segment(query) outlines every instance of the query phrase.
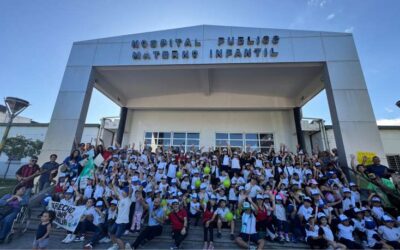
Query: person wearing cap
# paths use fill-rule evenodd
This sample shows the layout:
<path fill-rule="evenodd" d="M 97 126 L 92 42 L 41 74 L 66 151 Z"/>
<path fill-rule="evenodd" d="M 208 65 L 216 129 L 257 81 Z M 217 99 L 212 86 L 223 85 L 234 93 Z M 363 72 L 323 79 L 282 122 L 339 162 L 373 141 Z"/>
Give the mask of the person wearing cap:
<path fill-rule="evenodd" d="M 230 171 L 230 167 L 231 161 L 232 153 L 230 145 L 228 145 L 227 148 L 223 148 L 221 153 L 221 148 L 219 148 L 220 157 L 219 161 L 221 165 L 221 171 L 225 171 L 228 172 Z"/>
<path fill-rule="evenodd" d="M 212 250 L 214 249 L 213 240 L 214 239 L 213 234 L 215 226 L 215 218 L 213 215 L 217 208 L 216 202 L 217 198 L 214 194 L 212 194 L 206 204 L 202 204 L 203 214 L 202 220 L 203 224 L 203 231 L 204 245 L 203 249 L 208 249 Z"/>
<path fill-rule="evenodd" d="M 279 234 L 279 239 L 282 241 L 286 240 L 286 242 L 290 242 L 288 227 L 288 223 L 287 219 L 285 205 L 284 207 L 282 196 L 278 194 L 275 198 L 275 210 L 274 208 L 275 224 L 276 228 Z"/>
<path fill-rule="evenodd" d="M 218 230 L 217 234 L 217 238 L 221 238 L 222 234 L 221 233 L 221 229 L 224 228 L 230 228 L 231 230 L 231 237 L 230 235 L 231 240 L 235 240 L 234 233 L 235 222 L 234 220 L 230 221 L 227 221 L 226 216 L 229 213 L 231 213 L 230 209 L 226 206 L 227 201 L 226 197 L 221 197 L 218 201 L 218 207 L 214 213 L 212 220 L 213 221 L 217 220 L 217 230 Z"/>
<path fill-rule="evenodd" d="M 117 196 L 118 200 L 118 211 L 117 216 L 115 222 L 110 231 L 111 241 L 112 239 L 113 244 L 108 250 L 124 249 L 125 245 L 121 238 L 122 237 L 129 222 L 129 214 L 132 201 L 131 197 L 132 191 L 131 184 L 121 190 L 117 187 L 115 183 L 115 178 L 112 182 L 113 188 L 113 193 Z M 128 181 L 131 182 L 131 180 Z"/>
<path fill-rule="evenodd" d="M 195 219 L 194 224 L 194 226 L 197 226 L 200 219 L 201 213 L 200 203 L 198 197 L 199 196 L 195 193 L 194 192 L 191 196 L 191 200 L 189 204 L 189 217 Z"/>
<path fill-rule="evenodd" d="M 237 209 L 238 205 L 238 194 L 239 192 L 237 188 L 237 180 L 233 180 L 232 178 L 231 182 L 231 186 L 229 188 L 228 196 L 230 209 L 233 211 L 234 211 Z M 235 173 L 236 175 L 238 174 L 236 173 Z"/>
<path fill-rule="evenodd" d="M 400 249 L 400 229 L 399 227 L 395 227 L 395 220 L 391 217 L 387 215 L 383 215 L 382 218 L 383 225 L 382 225 L 378 227 L 378 231 L 379 233 L 386 242 L 388 244 L 394 248 L 395 249 Z"/>
<path fill-rule="evenodd" d="M 317 215 L 318 220 L 319 224 L 319 228 L 323 230 L 324 236 L 324 237 L 327 241 L 328 245 L 332 247 L 334 249 L 341 249 L 345 250 L 346 248 L 347 247 L 343 244 L 335 241 L 334 235 L 329 224 L 330 224 L 331 220 L 331 214 L 328 215 L 328 216 L 323 212 L 319 212 Z"/>
<path fill-rule="evenodd" d="M 354 182 L 350 182 L 349 185 L 349 187 L 351 191 L 352 197 L 354 197 L 356 206 L 359 207 L 361 207 L 361 195 L 358 189 L 358 187 Z"/>
<path fill-rule="evenodd" d="M 162 195 L 165 195 L 168 189 L 169 185 L 167 181 L 167 177 L 168 176 L 164 175 L 161 177 L 161 181 L 158 186 L 158 190 L 161 191 Z"/>
<path fill-rule="evenodd" d="M 148 224 L 137 237 L 135 241 L 130 245 L 126 243 L 126 249 L 132 248 L 133 249 L 137 249 L 145 240 L 149 241 L 162 234 L 163 229 L 163 225 L 165 218 L 165 214 L 164 209 L 160 205 L 161 201 L 158 197 L 153 200 L 150 199 L 145 207 L 146 210 L 148 210 Z"/>
<path fill-rule="evenodd" d="M 258 207 L 257 214 L 257 221 L 263 221 L 262 223 L 261 223 L 256 227 L 258 231 L 266 231 L 266 238 L 268 238 L 272 241 L 276 239 L 277 236 L 273 221 L 274 220 L 275 202 L 274 196 L 269 190 L 268 193 L 257 195 L 258 196 L 256 201 L 257 209 Z M 266 216 L 266 217 L 265 221 L 261 220 Z M 267 187 L 269 187 L 268 184 Z M 261 199 L 262 196 L 262 201 Z"/>
<path fill-rule="evenodd" d="M 79 223 L 71 237 L 69 239 L 65 239 L 64 243 L 70 243 L 73 241 L 77 242 L 81 242 L 85 240 L 85 238 L 84 234 L 88 231 L 89 231 L 97 233 L 101 230 L 96 226 L 100 223 L 101 217 L 98 213 L 95 208 L 95 202 L 93 198 L 89 198 L 86 202 L 85 209 Z"/>
<path fill-rule="evenodd" d="M 175 199 L 175 200 L 172 201 L 172 210 L 170 214 L 169 215 L 169 219 L 171 222 L 172 232 L 172 236 L 174 240 L 174 243 L 171 249 L 178 249 L 183 241 L 186 237 L 188 233 L 187 228 L 188 230 L 188 218 L 186 210 L 184 208 L 180 208 L 179 201 Z"/>
<path fill-rule="evenodd" d="M 176 177 L 176 174 L 178 169 L 178 165 L 176 163 L 176 158 L 174 157 L 173 156 L 170 160 L 170 161 L 166 166 L 167 173 L 166 174 L 168 179 L 167 180 L 170 185 L 172 179 Z"/>
<path fill-rule="evenodd" d="M 342 209 L 345 214 L 351 217 L 353 217 L 354 214 L 352 209 L 356 207 L 355 198 L 353 197 L 350 189 L 346 187 L 345 186 L 342 190 L 343 194 L 342 203 Z"/>
<path fill-rule="evenodd" d="M 338 227 L 338 233 L 337 235 L 340 243 L 344 244 L 347 248 L 352 249 L 365 249 L 362 245 L 355 241 L 353 234 L 355 227 L 350 224 L 349 219 L 346 215 L 340 213 L 339 218 L 340 222 L 337 227 Z"/>
<path fill-rule="evenodd" d="M 393 249 L 393 247 L 387 244 L 378 233 L 376 229 L 376 224 L 374 220 L 366 220 L 365 223 L 367 242 L 366 240 L 367 244 L 366 245 L 371 249 Z"/>
<path fill-rule="evenodd" d="M 102 235 L 104 237 L 99 240 L 99 243 L 108 243 L 112 240 L 108 237 L 108 234 L 111 230 L 115 222 L 117 215 L 117 209 L 118 201 L 116 200 L 112 200 L 109 203 L 107 199 L 103 199 L 104 203 L 106 207 L 105 214 L 105 219 L 102 230 L 101 234 L 99 237 L 99 239 Z M 90 246 L 87 247 L 90 248 Z"/>
<path fill-rule="evenodd" d="M 231 168 L 230 177 L 233 177 L 234 173 L 239 174 L 241 171 L 241 166 L 239 156 L 237 153 L 238 152 L 235 152 L 232 159 L 231 160 Z"/>
<path fill-rule="evenodd" d="M 306 192 L 308 196 L 311 196 L 316 193 L 321 193 L 320 189 L 318 187 L 318 183 L 315 179 L 311 179 L 308 184 L 309 184 L 306 188 Z"/>
<path fill-rule="evenodd" d="M 362 241 L 366 240 L 365 230 L 366 232 L 365 226 L 364 211 L 356 207 L 354 209 L 353 207 L 353 212 L 351 213 L 352 217 L 356 217 L 351 219 L 353 223 L 354 229 L 355 227 L 355 232 L 359 239 L 363 240 Z"/>
<path fill-rule="evenodd" d="M 245 249 L 249 249 L 250 245 L 250 242 L 257 244 L 257 249 L 263 249 L 264 245 L 264 240 L 259 238 L 259 236 L 256 229 L 256 218 L 255 214 L 257 210 L 253 207 L 251 199 L 248 196 L 245 202 L 243 202 L 243 210 L 244 210 L 241 221 L 241 227 L 240 234 L 235 240 L 238 245 L 242 248 Z"/>
<path fill-rule="evenodd" d="M 306 196 L 306 197 L 303 198 L 303 203 L 299 208 L 297 214 L 301 224 L 305 224 L 311 216 L 313 213 L 313 209 L 311 206 L 311 202 L 312 202 L 311 198 Z"/>
<path fill-rule="evenodd" d="M 84 249 L 92 249 L 99 241 L 101 239 L 105 236 L 105 223 L 106 215 L 105 211 L 103 211 L 104 204 L 102 200 L 98 200 L 95 204 L 95 211 L 96 215 L 94 218 L 93 222 L 93 226 L 88 227 L 90 228 L 85 227 L 81 229 L 81 234 L 85 235 L 87 231 L 90 231 L 95 232 L 94 233 L 91 239 L 84 247 Z"/>
<path fill-rule="evenodd" d="M 371 213 L 374 218 L 379 222 L 385 213 L 384 209 L 383 209 L 380 197 L 375 194 L 376 193 L 371 193 L 369 200 L 371 204 Z"/>
<path fill-rule="evenodd" d="M 320 227 L 315 223 L 316 215 L 313 215 L 308 218 L 307 223 L 305 226 L 306 242 L 309 246 L 310 245 L 311 249 L 317 248 L 322 249 L 326 249 L 328 246 L 328 242 L 326 238 L 325 233 L 323 229 L 320 230 Z"/>

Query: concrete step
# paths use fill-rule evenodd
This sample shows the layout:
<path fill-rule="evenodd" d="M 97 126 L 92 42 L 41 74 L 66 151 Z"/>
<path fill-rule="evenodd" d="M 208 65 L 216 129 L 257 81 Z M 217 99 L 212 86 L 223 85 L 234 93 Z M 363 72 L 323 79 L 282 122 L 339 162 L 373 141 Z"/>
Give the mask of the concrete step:
<path fill-rule="evenodd" d="M 190 226 L 189 233 L 183 244 L 183 248 L 188 249 L 203 249 L 203 230 L 202 226 Z M 173 241 L 171 237 L 171 229 L 170 225 L 165 225 L 162 235 L 147 244 L 142 248 L 147 249 L 168 249 L 171 245 Z M 230 230 L 226 229 L 222 229 L 222 238 L 216 238 L 216 229 L 214 232 L 214 245 L 216 249 L 238 249 L 238 248 L 235 242 L 230 240 Z M 307 245 L 303 243 L 297 243 L 287 242 L 283 243 L 277 242 L 270 242 L 266 241 L 265 249 L 286 249 L 290 248 L 295 249 L 308 249 Z M 27 232 L 35 232 L 40 221 L 38 216 L 44 209 L 40 207 L 31 208 L 31 217 Z M 66 230 L 53 226 L 52 233 L 52 239 L 60 241 L 66 236 Z M 67 248 L 83 248 L 83 242 L 77 242 L 79 243 L 63 244 L 59 243 Z M 124 236 L 122 240 L 133 243 L 138 234 L 131 234 Z M 96 248 L 107 248 L 112 244 L 108 243 L 109 244 L 99 244 Z M 240 221 L 237 221 L 236 225 L 235 234 L 238 234 L 238 230 L 240 227 Z M 88 239 L 92 236 L 89 233 Z"/>
<path fill-rule="evenodd" d="M 147 243 L 140 248 L 147 249 L 169 249 L 173 242 L 171 236 L 164 235 L 164 234 Z M 66 236 L 65 232 L 56 231 L 51 233 L 51 241 L 59 241 L 56 243 L 59 243 L 67 249 L 74 249 L 83 248 L 84 244 L 83 242 L 75 242 L 67 244 L 60 243 L 62 239 Z M 303 244 L 285 243 L 281 244 L 276 242 L 270 242 L 266 241 L 264 249 L 308 249 L 307 245 Z M 185 249 L 202 249 L 203 247 L 202 235 L 197 235 L 194 239 L 199 238 L 196 240 L 192 239 L 188 236 L 183 243 L 182 247 Z M 215 249 L 239 249 L 235 242 L 231 240 L 222 238 L 220 239 L 215 238 L 214 243 Z M 124 242 L 128 242 L 133 243 L 137 236 L 125 236 L 122 238 Z M 105 249 L 111 246 L 111 243 L 99 243 L 96 247 L 96 249 Z M 29 233 L 34 231 L 28 230 Z"/>

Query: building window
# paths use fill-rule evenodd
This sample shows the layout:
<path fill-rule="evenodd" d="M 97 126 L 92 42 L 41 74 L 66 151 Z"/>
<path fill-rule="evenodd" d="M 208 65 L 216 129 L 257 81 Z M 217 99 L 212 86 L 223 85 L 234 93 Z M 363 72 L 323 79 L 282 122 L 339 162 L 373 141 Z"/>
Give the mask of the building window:
<path fill-rule="evenodd" d="M 145 143 L 150 146 L 151 146 L 153 150 L 159 146 L 165 149 L 169 148 L 171 146 L 175 148 L 183 147 L 185 151 L 191 150 L 191 147 L 194 146 L 194 149 L 197 150 L 199 149 L 199 133 L 187 132 L 145 132 Z"/>
<path fill-rule="evenodd" d="M 392 169 L 396 171 L 400 171 L 400 155 L 387 155 L 387 159 L 388 163 L 390 169 Z"/>
<path fill-rule="evenodd" d="M 216 133 L 216 144 L 215 142 L 216 147 L 220 147 L 224 148 L 229 144 L 233 150 L 241 149 L 241 150 L 249 146 L 251 150 L 255 150 L 263 152 L 268 152 L 270 148 L 274 146 L 274 138 L 272 133 Z"/>

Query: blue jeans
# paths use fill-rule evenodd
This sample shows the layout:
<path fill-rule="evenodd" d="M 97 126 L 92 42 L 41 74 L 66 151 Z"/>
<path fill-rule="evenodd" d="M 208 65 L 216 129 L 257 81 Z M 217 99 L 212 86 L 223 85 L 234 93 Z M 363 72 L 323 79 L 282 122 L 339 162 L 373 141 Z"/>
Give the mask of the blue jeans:
<path fill-rule="evenodd" d="M 13 222 L 17 216 L 18 215 L 18 211 L 14 211 L 10 214 L 9 214 L 0 220 L 0 240 L 4 240 L 12 228 Z"/>

